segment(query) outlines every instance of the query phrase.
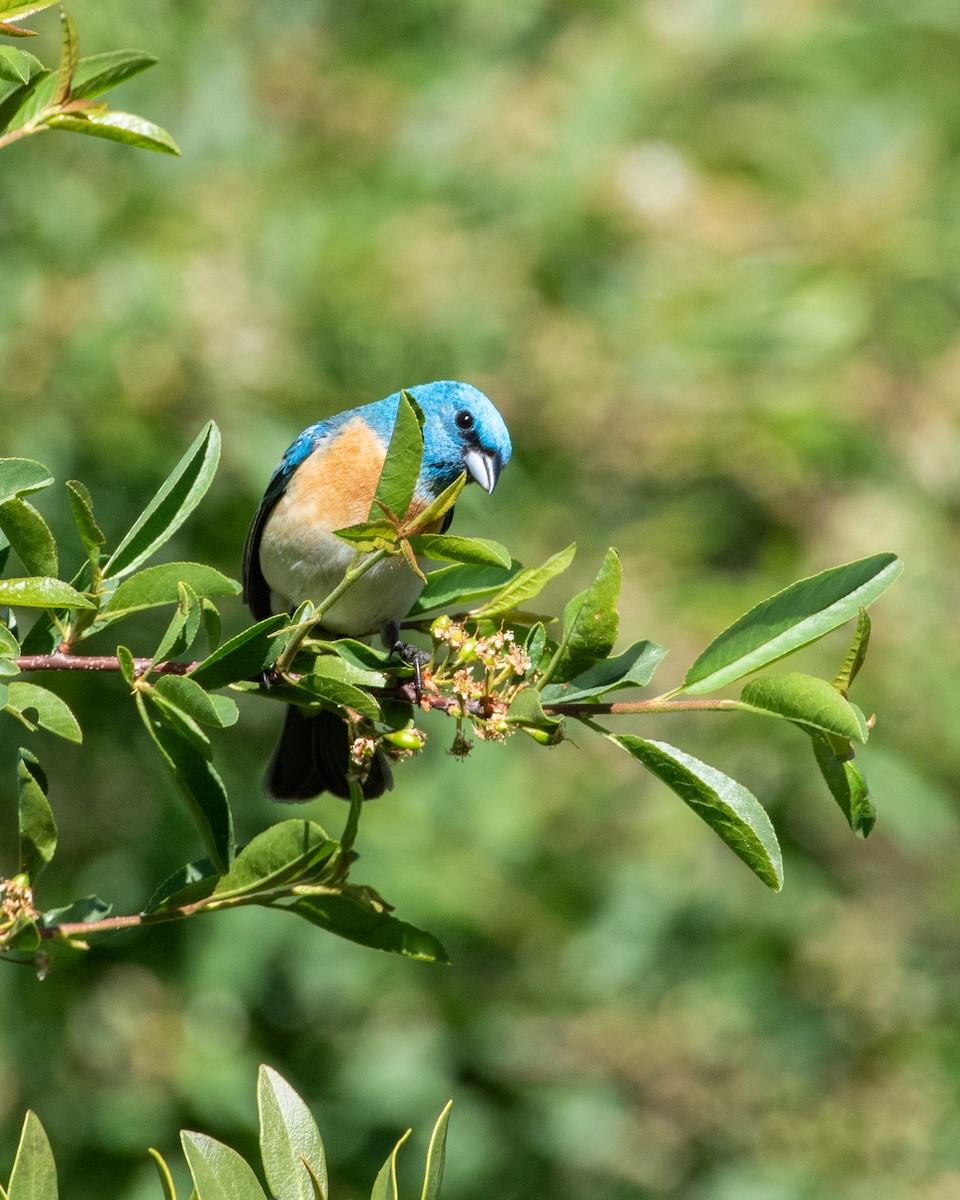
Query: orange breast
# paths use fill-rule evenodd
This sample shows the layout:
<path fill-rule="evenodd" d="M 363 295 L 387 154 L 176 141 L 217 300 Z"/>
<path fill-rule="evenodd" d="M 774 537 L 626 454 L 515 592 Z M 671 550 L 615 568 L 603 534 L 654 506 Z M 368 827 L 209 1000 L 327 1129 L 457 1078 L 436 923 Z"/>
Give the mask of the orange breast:
<path fill-rule="evenodd" d="M 385 447 L 362 419 L 354 417 L 331 443 L 317 450 L 299 465 L 275 508 L 275 516 L 283 525 L 292 522 L 304 529 L 338 529 L 367 519 L 386 454 Z"/>

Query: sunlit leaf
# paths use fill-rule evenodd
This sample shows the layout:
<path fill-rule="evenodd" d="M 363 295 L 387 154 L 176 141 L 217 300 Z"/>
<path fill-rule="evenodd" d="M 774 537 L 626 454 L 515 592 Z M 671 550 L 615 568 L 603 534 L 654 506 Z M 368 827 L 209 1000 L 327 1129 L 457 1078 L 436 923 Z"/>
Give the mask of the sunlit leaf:
<path fill-rule="evenodd" d="M 419 556 L 435 560 L 481 565 L 490 565 L 508 568 L 512 562 L 509 552 L 500 543 L 487 539 L 462 537 L 442 534 L 417 534 L 409 537 L 409 542 L 415 553 Z"/>
<path fill-rule="evenodd" d="M 77 743 L 82 742 L 82 730 L 70 708 L 59 696 L 45 688 L 31 683 L 15 680 L 8 685 L 8 695 L 7 706 L 23 714 L 29 711 L 34 713 L 34 721 L 36 725 L 58 736 Z"/>
<path fill-rule="evenodd" d="M 444 516 L 455 504 L 467 481 L 467 475 L 464 471 L 459 477 L 413 518 L 408 521 L 405 526 L 408 532 L 416 532 L 420 531 L 431 532 L 430 526 L 440 524 Z"/>
<path fill-rule="evenodd" d="M 902 572 L 902 563 L 892 553 L 882 553 L 831 569 L 792 585 L 756 606 L 718 636 L 698 657 L 686 675 L 682 690 L 692 694 L 706 693 L 758 670 L 817 640 L 853 617 L 879 597 Z"/>
<path fill-rule="evenodd" d="M 187 1131 L 182 1131 L 180 1135 L 182 1148 L 189 1168 L 198 1200 L 266 1200 L 264 1193 L 251 1167 L 237 1152 L 224 1144 L 204 1134 Z"/>
<path fill-rule="evenodd" d="M 422 415 L 412 398 L 404 390 L 400 397 L 396 418 L 384 463 L 368 518 L 371 522 L 379 520 L 385 508 L 401 519 L 405 516 L 412 500 L 419 477 L 423 452 Z"/>
<path fill-rule="evenodd" d="M 453 1103 L 451 1099 L 443 1109 L 434 1127 L 428 1149 L 421 1200 L 439 1200 L 445 1161 L 445 1150 L 448 1125 Z"/>
<path fill-rule="evenodd" d="M 412 1132 L 408 1129 L 398 1142 L 378 1174 L 371 1193 L 371 1200 L 398 1200 L 398 1193 L 396 1167 L 397 1154 Z"/>
<path fill-rule="evenodd" d="M 619 620 L 617 609 L 623 574 L 619 555 L 612 547 L 607 552 L 597 575 L 589 588 L 573 597 L 564 608 L 563 629 L 557 650 L 537 684 L 542 689 L 550 680 L 559 683 L 573 678 L 592 667 L 598 660 L 608 657 L 617 636 Z"/>
<path fill-rule="evenodd" d="M 833 686 L 845 694 L 851 687 L 865 660 L 869 644 L 871 628 L 871 619 L 866 609 L 861 607 L 859 611 L 857 625 L 852 643 L 841 667 L 833 681 Z"/>
<path fill-rule="evenodd" d="M 43 64 L 33 55 L 13 47 L 0 45 L 0 80 L 26 84 L 37 73 L 45 71 Z"/>
<path fill-rule="evenodd" d="M 436 569 L 427 573 L 427 582 L 409 616 L 415 618 L 438 609 L 455 608 L 464 608 L 500 593 L 507 582 L 519 575 L 523 569 L 515 559 L 509 568 L 485 565 L 456 564 Z"/>
<path fill-rule="evenodd" d="M 240 634 L 224 643 L 198 665 L 189 677 L 206 689 L 216 689 L 237 681 L 249 679 L 273 665 L 283 648 L 283 639 L 275 636 L 288 622 L 287 616 L 281 613 L 272 616 L 245 630 Z"/>
<path fill-rule="evenodd" d="M 149 567 L 122 581 L 103 606 L 101 615 L 105 617 L 122 612 L 129 612 L 176 603 L 180 598 L 179 585 L 186 582 L 197 596 L 235 596 L 241 591 L 239 583 L 209 566 L 187 562 L 174 562 Z"/>
<path fill-rule="evenodd" d="M 32 1110 L 26 1114 L 7 1192 L 9 1200 L 58 1200 L 58 1190 L 56 1166 L 47 1136 L 39 1119 Z"/>
<path fill-rule="evenodd" d="M 14 497 L 21 497 L 49 486 L 53 481 L 53 477 L 45 466 L 33 460 L 18 458 L 0 459 L 0 504 Z"/>
<path fill-rule="evenodd" d="M 157 63 L 156 57 L 146 52 L 134 50 L 118 50 L 85 57 L 80 59 L 72 80 L 71 92 L 74 99 L 91 99 L 115 87 Z"/>
<path fill-rule="evenodd" d="M 628 752 L 684 800 L 752 870 L 766 885 L 776 891 L 782 888 L 783 872 L 780 848 L 768 816 L 754 796 L 743 786 L 723 773 L 676 748 L 661 742 L 649 741 L 630 735 L 607 735 L 610 739 Z"/>
<path fill-rule="evenodd" d="M 865 742 L 868 734 L 862 713 L 845 699 L 830 683 L 815 677 L 799 673 L 764 675 L 746 685 L 742 691 L 739 707 L 776 716 L 850 740 Z"/>
<path fill-rule="evenodd" d="M 173 535 L 199 504 L 214 478 L 220 454 L 220 435 L 215 423 L 208 422 L 123 539 L 104 567 L 104 578 L 117 578 L 128 574 L 139 566 Z"/>
<path fill-rule="evenodd" d="M 220 899 L 266 890 L 299 880 L 312 880 L 323 876 L 330 860 L 340 847 L 317 823 L 300 819 L 290 819 L 276 823 L 252 839 L 237 855 L 230 869 L 217 883 L 213 895 Z"/>
<path fill-rule="evenodd" d="M 180 155 L 180 148 L 167 131 L 145 119 L 133 114 L 112 110 L 102 111 L 55 113 L 46 118 L 46 124 L 53 128 L 94 136 L 145 149 L 172 155 Z"/>
<path fill-rule="evenodd" d="M 94 518 L 92 497 L 84 484 L 76 479 L 66 483 L 69 499 L 77 530 L 88 559 L 95 564 L 99 562 L 100 548 L 105 542 L 105 536 Z"/>
<path fill-rule="evenodd" d="M 240 712 L 231 697 L 207 693 L 192 677 L 168 674 L 160 676 L 153 685 L 156 692 L 160 693 L 166 700 L 186 713 L 200 724 L 216 728 L 226 728 L 236 723 Z"/>
<path fill-rule="evenodd" d="M 265 1175 L 272 1194 L 282 1200 L 314 1200 L 315 1194 L 311 1171 L 326 1196 L 328 1187 L 325 1151 L 316 1123 L 303 1100 L 279 1074 L 268 1066 L 262 1065 L 259 1070 L 257 1087 L 261 1155 Z"/>
<path fill-rule="evenodd" d="M 72 79 L 79 59 L 79 37 L 75 22 L 67 11 L 61 7 L 60 14 L 61 45 L 57 76 L 56 90 L 53 99 L 54 104 L 61 105 L 70 99 Z"/>
<path fill-rule="evenodd" d="M 567 569 L 572 562 L 576 552 L 576 543 L 573 543 L 564 550 L 552 555 L 541 567 L 523 569 L 507 583 L 495 596 L 475 610 L 475 615 L 492 617 L 510 612 L 537 596 L 550 581 Z"/>
<path fill-rule="evenodd" d="M 564 684 L 551 684 L 542 689 L 543 702 L 568 702 L 594 699 L 608 692 L 622 688 L 647 686 L 651 681 L 657 667 L 667 652 L 664 648 L 644 639 L 636 643 L 620 655 L 598 661 L 591 668 Z"/>
<path fill-rule="evenodd" d="M 57 576 L 59 567 L 56 542 L 50 529 L 43 517 L 31 504 L 20 498 L 13 498 L 0 505 L 0 528 L 30 575 L 35 576 Z"/>

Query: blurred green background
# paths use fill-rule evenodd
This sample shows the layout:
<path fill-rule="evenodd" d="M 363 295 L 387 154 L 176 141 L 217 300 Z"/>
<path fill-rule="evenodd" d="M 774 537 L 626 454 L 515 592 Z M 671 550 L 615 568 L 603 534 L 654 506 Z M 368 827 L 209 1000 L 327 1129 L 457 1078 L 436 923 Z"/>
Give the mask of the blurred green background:
<path fill-rule="evenodd" d="M 246 525 L 278 456 L 306 423 L 413 383 L 455 376 L 486 389 L 509 421 L 516 455 L 493 498 L 473 489 L 457 510 L 460 531 L 497 536 L 529 563 L 577 539 L 580 555 L 554 603 L 586 584 L 609 543 L 624 553 L 623 642 L 646 635 L 672 648 L 657 681 L 669 687 L 711 637 L 754 602 L 799 576 L 885 548 L 902 552 L 908 572 L 876 609 L 873 649 L 854 698 L 881 717 L 864 760 L 881 810 L 868 842 L 850 836 L 797 731 L 715 714 L 621 725 L 678 744 L 741 779 L 767 804 L 784 844 L 787 884 L 770 894 L 673 795 L 590 735 L 547 752 L 522 737 L 458 763 L 444 754 L 449 724 L 434 717 L 428 755 L 402 771 L 396 792 L 365 810 L 355 874 L 445 941 L 454 963 L 446 969 L 380 956 L 266 912 L 236 913 L 104 942 L 39 983 L 27 969 L 0 965 L 0 1178 L 9 1169 L 24 1108 L 35 1107 L 54 1142 L 65 1196 L 158 1197 L 146 1145 L 177 1159 L 176 1131 L 185 1125 L 253 1150 L 256 1063 L 271 1062 L 314 1106 L 327 1144 L 335 1198 L 358 1197 L 408 1122 L 416 1132 L 400 1163 L 409 1195 L 433 1118 L 454 1097 L 446 1193 L 452 1200 L 617 1200 L 642 1196 L 701 1200 L 949 1200 L 960 1195 L 960 895 L 957 806 L 960 688 L 956 610 L 960 497 L 960 8 L 943 0 L 285 0 L 74 0 L 84 53 L 142 46 L 162 61 L 112 100 L 169 128 L 184 150 L 178 161 L 56 132 L 12 146 L 0 159 L 0 389 L 5 454 L 35 457 L 92 488 L 104 529 L 118 537 L 207 417 L 221 424 L 225 458 L 211 494 L 168 552 L 237 572 Z M 61 851 L 42 888 L 44 907 L 96 890 L 126 912 L 198 847 L 115 679 L 63 678 L 55 683 L 86 715 L 82 749 L 37 736 L 61 830 Z M 278 816 L 258 790 L 280 713 L 252 702 L 219 751 L 243 838 Z M 12 865 L 16 727 L 0 730 L 0 866 Z M 67 545 L 73 535 L 61 487 L 38 502 Z M 797 662 L 831 672 L 846 646 L 839 634 Z M 338 831 L 346 809 L 329 798 L 304 811 Z M 35 50 L 55 58 L 56 14 L 44 13 Z M 231 632 L 245 620 L 238 600 L 226 614 Z"/>

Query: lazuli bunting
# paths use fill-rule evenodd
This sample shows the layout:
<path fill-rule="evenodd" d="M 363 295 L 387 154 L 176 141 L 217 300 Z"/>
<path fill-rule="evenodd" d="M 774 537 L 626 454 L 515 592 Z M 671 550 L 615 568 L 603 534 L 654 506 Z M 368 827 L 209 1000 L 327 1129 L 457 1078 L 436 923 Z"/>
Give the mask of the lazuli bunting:
<path fill-rule="evenodd" d="M 332 531 L 367 520 L 401 400 L 399 391 L 380 401 L 334 415 L 306 429 L 288 449 L 274 473 L 248 533 L 243 556 L 244 597 L 256 621 L 295 608 L 307 599 L 319 604 L 333 591 L 354 559 L 354 550 Z M 511 441 L 500 413 L 483 393 L 465 382 L 440 381 L 407 389 L 424 413 L 424 452 L 420 474 L 409 515 L 415 515 L 465 472 L 490 493 L 511 456 Z M 310 717 L 291 705 L 264 781 L 267 792 L 278 801 L 306 800 L 326 790 L 348 798 L 349 736 L 345 721 L 328 710 Z M 399 649 L 399 624 L 417 600 L 424 583 L 400 556 L 383 559 L 357 580 L 323 617 L 323 630 L 336 636 L 364 637 L 381 631 L 389 649 Z M 378 751 L 362 784 L 365 798 L 377 796 L 392 785 L 388 763 Z M 443 519 L 441 533 L 449 526 L 452 510 Z"/>

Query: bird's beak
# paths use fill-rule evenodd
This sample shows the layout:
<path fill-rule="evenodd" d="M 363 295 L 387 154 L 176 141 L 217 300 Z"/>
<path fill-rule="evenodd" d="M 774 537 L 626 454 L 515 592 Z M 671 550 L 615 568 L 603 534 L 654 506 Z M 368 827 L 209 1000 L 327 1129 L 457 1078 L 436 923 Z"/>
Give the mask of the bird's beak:
<path fill-rule="evenodd" d="M 466 450 L 463 457 L 464 463 L 469 476 L 483 487 L 488 493 L 492 493 L 496 485 L 502 465 L 498 452 L 479 449 L 470 447 Z"/>

